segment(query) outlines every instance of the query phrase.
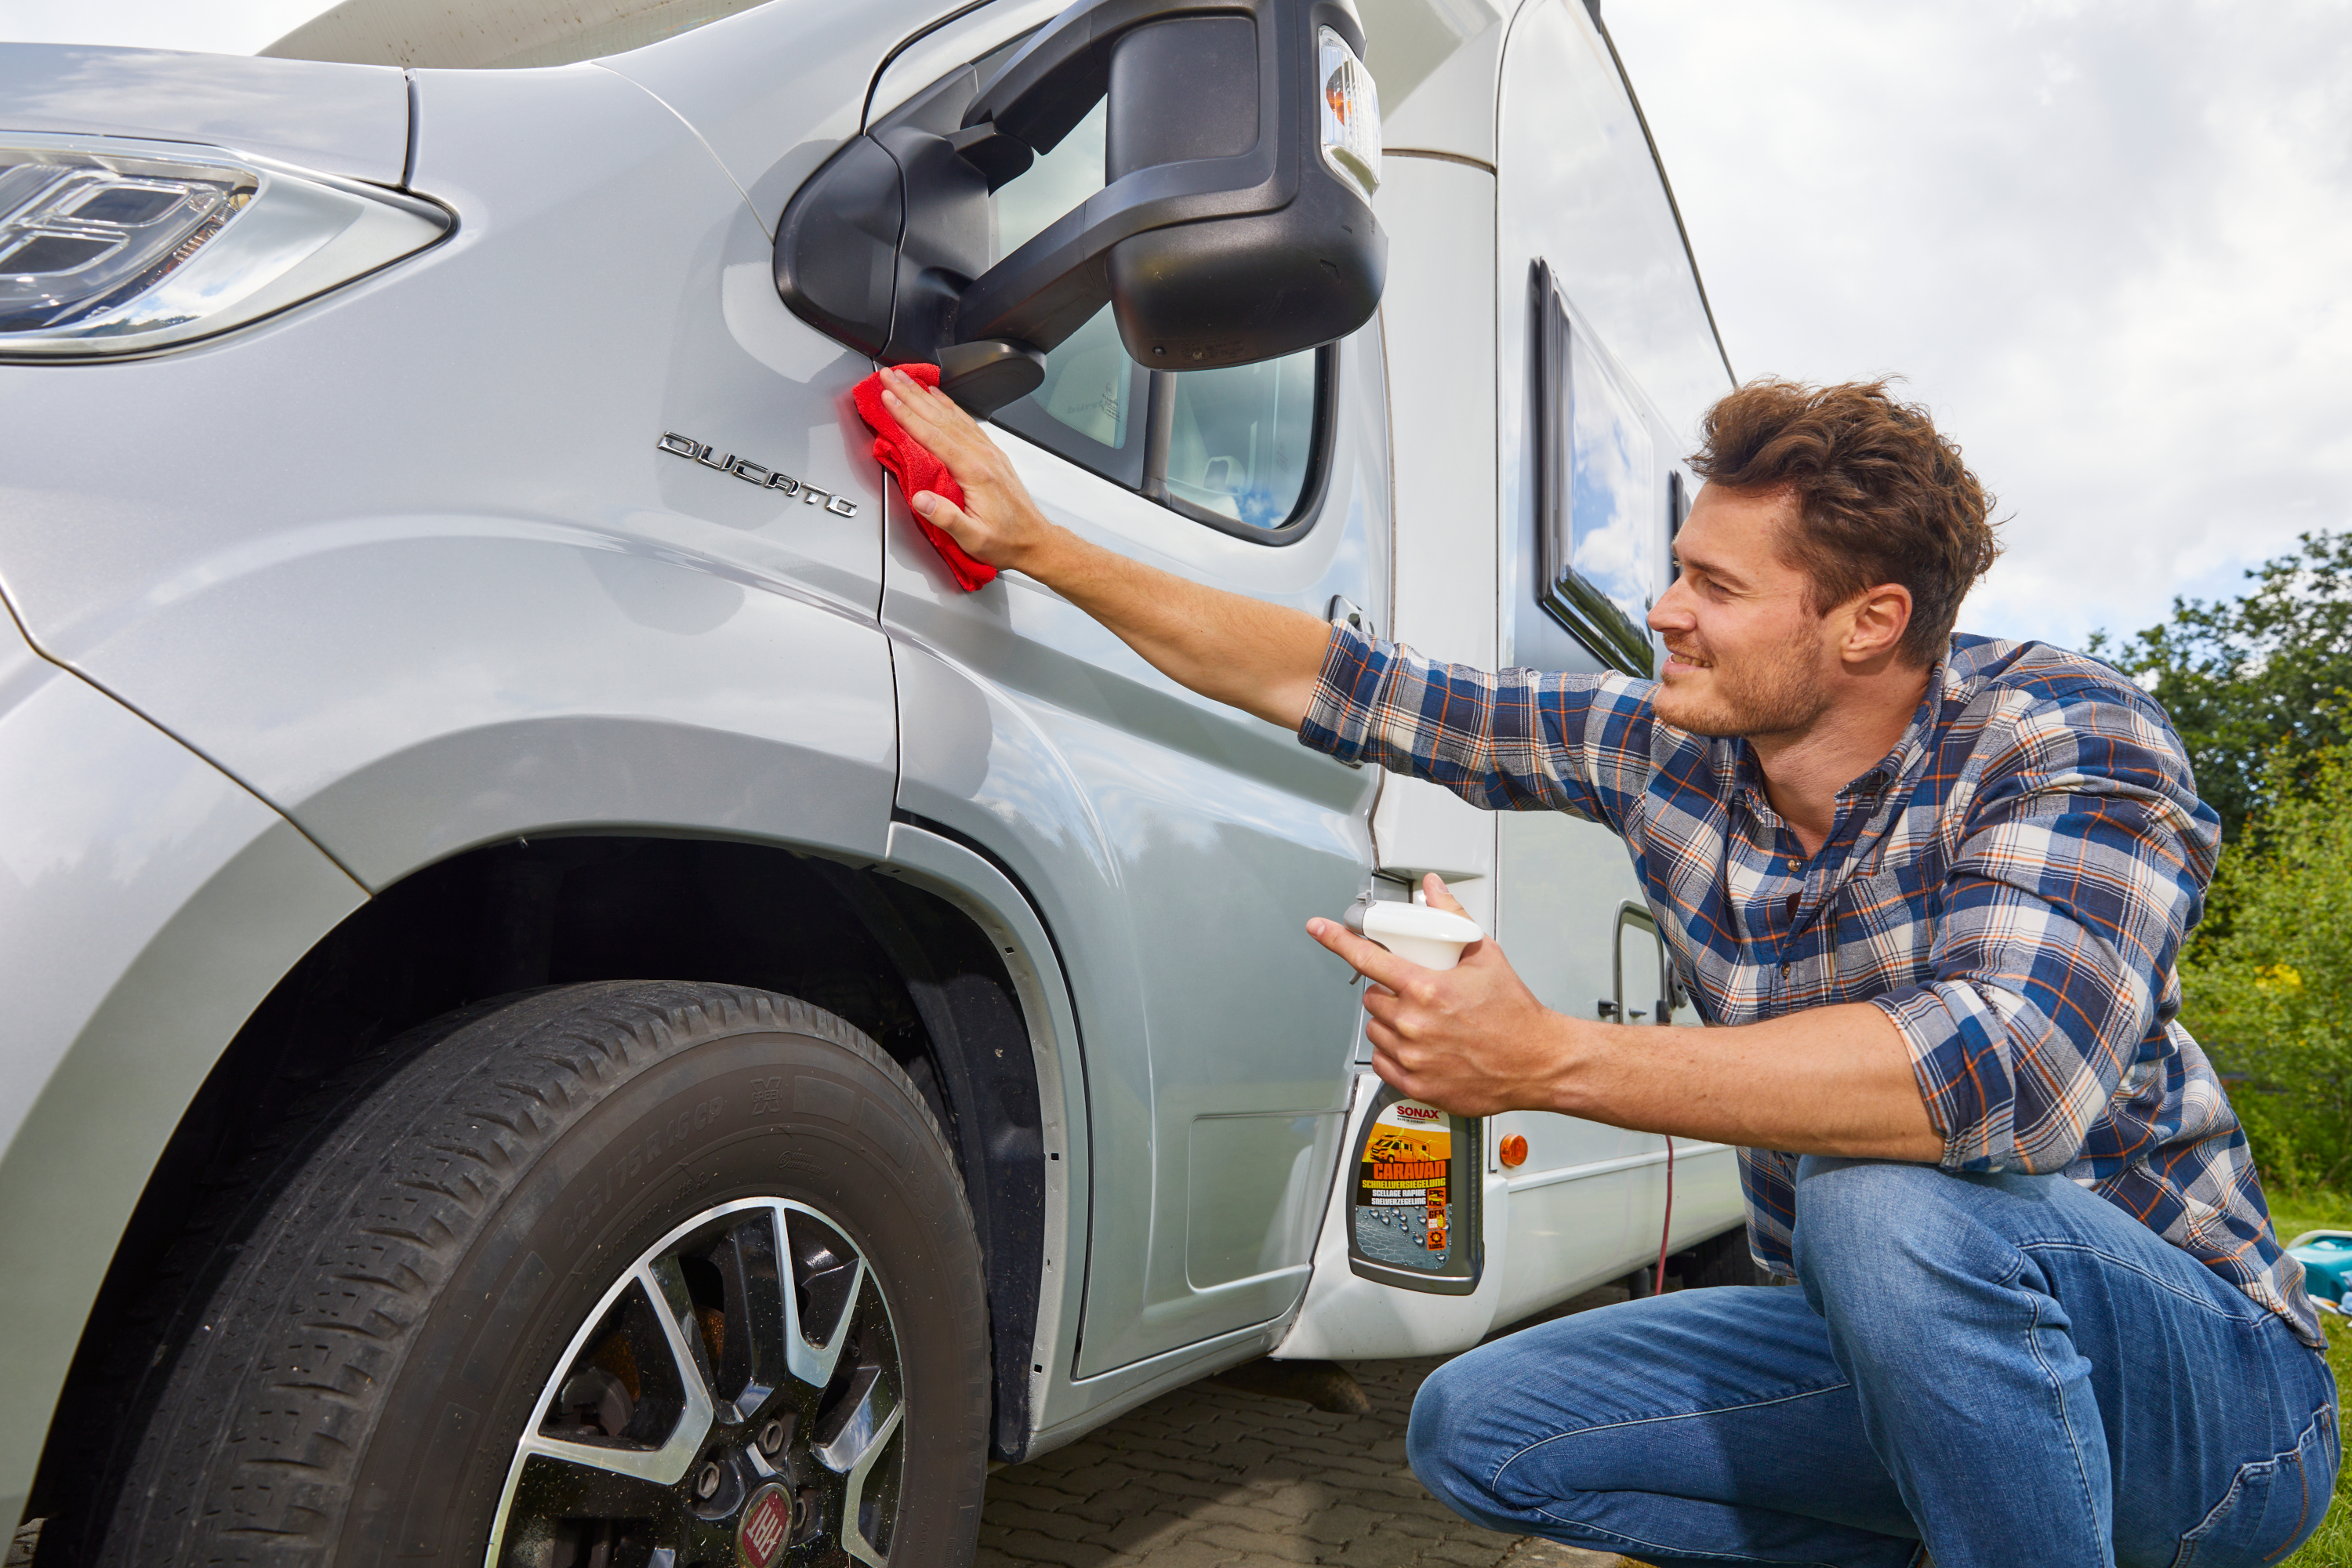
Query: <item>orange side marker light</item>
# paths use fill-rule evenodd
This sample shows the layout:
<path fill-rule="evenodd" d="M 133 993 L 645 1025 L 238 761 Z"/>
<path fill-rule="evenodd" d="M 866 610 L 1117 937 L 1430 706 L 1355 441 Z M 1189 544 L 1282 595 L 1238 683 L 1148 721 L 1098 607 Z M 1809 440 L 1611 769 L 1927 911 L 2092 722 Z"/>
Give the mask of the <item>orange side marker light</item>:
<path fill-rule="evenodd" d="M 1507 1168 L 1517 1168 L 1525 1163 L 1528 1156 L 1528 1140 L 1522 1134 L 1513 1133 L 1506 1136 L 1499 1142 L 1498 1153 L 1501 1163 Z"/>

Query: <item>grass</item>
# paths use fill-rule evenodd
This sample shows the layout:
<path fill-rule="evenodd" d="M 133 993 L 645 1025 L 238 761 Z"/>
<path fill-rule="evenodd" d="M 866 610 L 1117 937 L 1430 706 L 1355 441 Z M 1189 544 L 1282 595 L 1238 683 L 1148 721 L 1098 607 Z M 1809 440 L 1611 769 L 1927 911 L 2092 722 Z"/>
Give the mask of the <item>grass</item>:
<path fill-rule="evenodd" d="M 2281 1568 L 2352 1568 L 2352 1509 L 2344 1500 L 2341 1473 L 2336 1496 L 2317 1531 Z M 2296 1198 L 2282 1197 L 2273 1205 L 2273 1219 L 2282 1241 L 2289 1241 L 2304 1231 L 2324 1228 L 2352 1229 L 2352 1196 L 2322 1193 Z M 2330 1319 L 2329 1361 L 2340 1387 L 2352 1384 L 2352 1325 Z"/>

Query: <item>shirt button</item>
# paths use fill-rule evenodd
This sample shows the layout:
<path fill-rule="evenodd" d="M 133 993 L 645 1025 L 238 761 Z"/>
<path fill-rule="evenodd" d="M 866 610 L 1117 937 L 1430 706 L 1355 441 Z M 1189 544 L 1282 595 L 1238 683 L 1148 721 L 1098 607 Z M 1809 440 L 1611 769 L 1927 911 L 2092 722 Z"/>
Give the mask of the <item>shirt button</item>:
<path fill-rule="evenodd" d="M 1779 973 L 1785 978 L 1790 973 L 1791 966 L 1790 963 L 1783 963 L 1780 965 Z"/>

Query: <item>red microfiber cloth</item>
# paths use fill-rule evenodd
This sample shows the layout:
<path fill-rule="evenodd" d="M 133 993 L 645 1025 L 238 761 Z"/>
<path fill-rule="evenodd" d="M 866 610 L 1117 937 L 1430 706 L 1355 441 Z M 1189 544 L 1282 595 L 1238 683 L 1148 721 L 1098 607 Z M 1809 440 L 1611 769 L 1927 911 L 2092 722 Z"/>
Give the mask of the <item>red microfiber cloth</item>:
<path fill-rule="evenodd" d="M 961 508 L 965 493 L 944 464 L 900 426 L 883 404 L 881 376 L 877 371 L 857 384 L 853 395 L 860 416 L 876 433 L 872 455 L 896 478 L 911 508 L 913 495 L 928 489 Z M 947 533 L 916 513 L 915 521 L 949 567 L 958 584 L 967 592 L 975 591 L 997 578 L 998 569 L 974 560 Z M 936 389 L 941 374 L 936 364 L 907 363 L 894 368 L 920 384 Z"/>

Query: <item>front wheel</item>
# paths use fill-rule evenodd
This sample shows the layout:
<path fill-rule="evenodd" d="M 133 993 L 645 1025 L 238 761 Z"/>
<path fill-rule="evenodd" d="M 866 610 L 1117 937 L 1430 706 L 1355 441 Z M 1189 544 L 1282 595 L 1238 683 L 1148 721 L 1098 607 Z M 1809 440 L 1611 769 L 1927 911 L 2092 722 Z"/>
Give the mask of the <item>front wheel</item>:
<path fill-rule="evenodd" d="M 464 1016 L 286 1169 L 271 1175 L 242 1255 L 198 1312 L 93 1534 L 102 1563 L 444 1563 L 492 1568 L 695 1568 L 963 1563 L 971 1555 L 983 1479 L 990 1380 L 982 1267 L 954 1159 L 917 1089 L 873 1042 L 834 1016 L 786 997 L 719 986 L 635 982 L 557 988 Z"/>

